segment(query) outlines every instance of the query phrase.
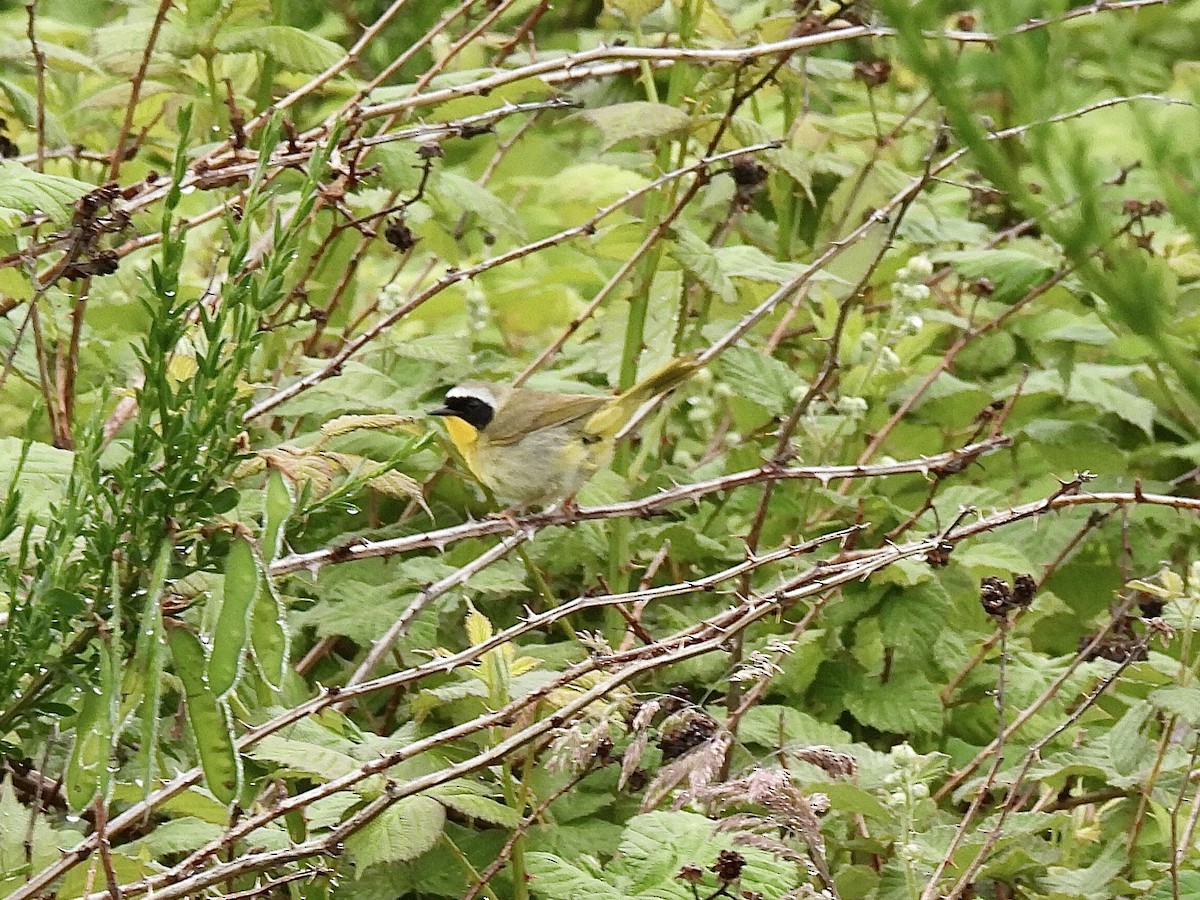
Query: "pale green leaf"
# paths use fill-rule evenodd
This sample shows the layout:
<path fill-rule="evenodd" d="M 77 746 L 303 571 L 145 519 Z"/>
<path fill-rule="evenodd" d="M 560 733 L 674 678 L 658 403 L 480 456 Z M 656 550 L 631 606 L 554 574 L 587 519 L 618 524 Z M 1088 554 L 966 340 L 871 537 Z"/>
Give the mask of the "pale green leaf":
<path fill-rule="evenodd" d="M 338 62 L 344 55 L 345 51 L 340 45 L 300 29 L 289 26 L 274 25 L 226 32 L 219 35 L 215 43 L 219 50 L 230 53 L 260 51 L 272 58 L 284 70 L 309 74 L 322 72 Z"/>
<path fill-rule="evenodd" d="M 521 821 L 521 814 L 511 807 L 488 796 L 488 791 L 483 785 L 461 779 L 457 779 L 429 790 L 427 795 L 436 799 L 449 809 L 462 815 L 482 822 L 507 828 L 515 828 Z"/>
<path fill-rule="evenodd" d="M 642 139 L 660 137 L 685 129 L 691 123 L 688 114 L 674 106 L 643 101 L 632 101 L 585 111 L 580 116 L 599 128 L 602 136 L 601 150 L 607 150 L 620 141 L 628 139 Z"/>
<path fill-rule="evenodd" d="M 1159 708 L 1179 717 L 1193 728 L 1200 727 L 1200 687 L 1194 684 L 1186 686 L 1173 686 L 1156 689 L 1149 696 L 1150 702 Z"/>
<path fill-rule="evenodd" d="M 1053 271 L 1054 265 L 1048 260 L 1024 251 L 1004 248 L 996 249 L 946 252 L 936 255 L 936 261 L 950 263 L 964 280 L 973 281 L 986 278 L 993 285 L 992 299 L 1002 302 L 1011 302 L 1022 296 L 1030 289 L 1046 278 Z"/>
<path fill-rule="evenodd" d="M 0 161 L 0 206 L 18 209 L 25 213 L 40 211 L 58 222 L 70 217 L 72 204 L 84 194 L 93 189 L 93 185 L 69 177 L 41 173 L 11 160 Z"/>
<path fill-rule="evenodd" d="M 349 836 L 345 842 L 346 850 L 356 864 L 356 874 L 359 878 L 371 866 L 384 863 L 406 862 L 415 859 L 432 848 L 441 837 L 445 823 L 445 808 L 438 801 L 426 796 L 411 796 L 399 800 L 360 830 Z"/>
<path fill-rule="evenodd" d="M 734 347 L 721 356 L 719 367 L 720 378 L 729 384 L 738 395 L 761 405 L 774 413 L 791 407 L 795 404 L 794 392 L 804 384 L 799 375 L 779 360 L 748 348 Z"/>
<path fill-rule="evenodd" d="M 917 732 L 936 733 L 941 730 L 943 722 L 943 709 L 938 687 L 919 673 L 913 672 L 894 673 L 886 682 L 874 677 L 864 678 L 858 688 L 845 694 L 846 709 L 861 723 L 881 731 L 902 734 Z"/>
<path fill-rule="evenodd" d="M 671 247 L 671 254 L 682 267 L 702 284 L 725 302 L 732 303 L 737 299 L 736 287 L 727 275 L 722 271 L 720 261 L 713 248 L 691 232 L 685 229 L 678 229 L 675 234 L 675 240 Z"/>

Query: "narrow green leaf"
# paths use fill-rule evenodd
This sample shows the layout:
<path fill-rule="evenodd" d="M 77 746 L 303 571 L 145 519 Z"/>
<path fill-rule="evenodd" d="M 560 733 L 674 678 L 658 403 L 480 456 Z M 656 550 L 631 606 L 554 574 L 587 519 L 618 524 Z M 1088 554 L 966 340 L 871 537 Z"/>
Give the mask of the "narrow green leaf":
<path fill-rule="evenodd" d="M 73 810 L 81 811 L 88 807 L 96 795 L 101 793 L 103 776 L 107 769 L 111 736 L 109 714 L 109 699 L 101 686 L 85 691 L 76 726 L 76 739 L 66 768 L 65 779 L 65 789 L 68 803 Z"/>

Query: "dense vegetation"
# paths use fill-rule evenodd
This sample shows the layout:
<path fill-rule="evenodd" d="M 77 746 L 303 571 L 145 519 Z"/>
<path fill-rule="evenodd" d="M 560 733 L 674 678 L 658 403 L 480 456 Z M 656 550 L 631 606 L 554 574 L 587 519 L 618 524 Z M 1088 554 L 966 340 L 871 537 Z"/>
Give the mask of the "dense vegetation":
<path fill-rule="evenodd" d="M 1200 3 L 887 0 L 608 0 L 601 2 L 298 0 L 39 0 L 0 8 L 0 896 L 133 897 L 858 898 L 1198 896 L 1200 402 Z M 685 352 L 701 360 L 699 373 L 653 408 L 571 507 L 501 516 L 425 412 L 469 376 L 577 392 L 615 392 Z"/>

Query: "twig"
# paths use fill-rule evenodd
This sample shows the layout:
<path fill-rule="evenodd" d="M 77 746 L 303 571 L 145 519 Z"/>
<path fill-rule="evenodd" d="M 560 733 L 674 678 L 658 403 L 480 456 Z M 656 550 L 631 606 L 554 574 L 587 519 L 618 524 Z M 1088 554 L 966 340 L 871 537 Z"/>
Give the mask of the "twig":
<path fill-rule="evenodd" d="M 271 892 L 278 887 L 304 879 L 334 874 L 334 870 L 327 867 L 320 866 L 293 872 L 275 879 L 267 881 L 257 887 L 232 893 L 217 895 L 213 900 L 250 900 L 250 898 L 262 896 Z"/>
<path fill-rule="evenodd" d="M 1013 775 L 1007 796 L 1002 806 L 996 822 L 972 860 L 964 869 L 955 885 L 948 892 L 936 895 L 949 900 L 957 900 L 970 885 L 1002 833 L 1004 824 L 1008 816 L 1016 807 L 1014 801 L 1026 774 L 1035 760 L 1039 759 L 1042 749 L 1056 739 L 1089 710 L 1099 698 L 1138 657 L 1137 648 L 1131 648 L 1128 656 L 1103 678 L 1081 703 L 1060 723 L 1036 741 L 1025 754 L 1022 764 Z M 932 881 L 925 895 L 932 897 L 936 891 Z M 1140 649 L 1144 651 L 1146 642 L 1144 637 L 1139 643 Z M 1092 643 L 1098 643 L 1099 636 Z"/>
<path fill-rule="evenodd" d="M 783 479 L 810 479 L 824 483 L 841 478 L 883 477 L 901 474 L 926 474 L 942 467 L 961 465 L 962 460 L 973 458 L 1007 445 L 1011 439 L 1003 436 L 936 455 L 913 460 L 864 466 L 780 466 L 772 463 L 689 485 L 680 485 L 646 498 L 596 507 L 581 507 L 566 511 L 558 510 L 530 515 L 515 521 L 518 528 L 539 530 L 547 527 L 603 519 L 649 516 L 677 503 L 751 484 Z M 512 526 L 502 519 L 485 519 L 408 536 L 376 542 L 363 541 L 278 558 L 269 568 L 273 576 L 304 570 L 313 571 L 321 566 L 380 556 L 389 556 L 429 547 L 441 549 L 453 542 L 512 531 Z"/>
<path fill-rule="evenodd" d="M 107 896 L 112 900 L 122 900 L 123 895 L 113 866 L 111 854 L 111 844 L 106 832 L 107 818 L 107 808 L 105 799 L 97 794 L 92 805 L 94 817 L 94 831 L 97 836 L 100 857 L 108 889 Z"/>
<path fill-rule="evenodd" d="M 38 43 L 36 35 L 36 12 L 37 0 L 30 0 L 26 7 L 28 21 L 27 34 L 34 60 L 36 84 L 36 110 L 35 114 L 36 154 L 36 170 L 40 172 L 44 171 L 46 142 L 45 111 L 46 102 L 45 93 L 46 58 Z"/>
<path fill-rule="evenodd" d="M 160 31 L 168 12 L 173 4 L 173 0 L 161 0 L 148 36 L 146 44 L 139 67 L 131 82 L 131 91 L 118 138 L 111 156 L 109 179 L 114 181 L 118 178 L 121 164 L 125 158 L 126 146 L 132 126 L 133 120 L 140 96 L 140 91 L 144 81 Z"/>
<path fill-rule="evenodd" d="M 514 829 L 495 857 L 464 896 L 461 900 L 475 900 L 494 875 L 505 865 L 516 843 L 544 814 L 552 803 L 577 786 L 581 781 L 595 770 L 595 759 L 591 764 L 568 780 L 538 804 Z"/>
<path fill-rule="evenodd" d="M 423 588 L 385 634 L 376 641 L 364 660 L 346 682 L 347 688 L 367 680 L 378 665 L 399 639 L 405 635 L 416 616 L 435 599 L 467 581 L 473 575 L 505 556 L 513 549 L 531 538 L 534 533 L 531 529 L 507 536 L 489 550 L 475 558 L 471 563 L 458 569 L 436 582 Z"/>
<path fill-rule="evenodd" d="M 840 554 L 839 561 L 820 565 L 777 591 L 745 599 L 741 604 L 651 646 L 579 663 L 519 703 L 522 709 L 546 693 L 601 667 L 615 667 L 617 673 L 578 696 L 549 719 L 530 724 L 478 755 L 390 790 L 343 824 L 325 840 L 314 840 L 281 850 L 244 856 L 193 875 L 184 875 L 190 865 L 214 852 L 212 848 L 200 851 L 191 862 L 123 888 L 127 894 L 153 889 L 160 900 L 182 897 L 233 876 L 266 869 L 323 852 L 397 800 L 488 765 L 545 734 L 545 729 L 563 724 L 600 697 L 643 672 L 720 649 L 736 633 L 786 604 L 819 594 L 833 587 L 866 577 L 902 559 L 926 554 L 944 540 L 956 542 L 1012 523 L 1075 505 L 1157 505 L 1200 511 L 1200 500 L 1143 493 L 1059 493 L 982 517 L 949 533 L 896 546 Z M 504 722 L 517 709 L 497 711 L 411 744 L 389 756 L 366 764 L 363 769 L 315 789 L 323 797 L 428 749 Z M 327 691 L 241 736 L 236 743 L 241 751 L 290 724 L 346 699 L 342 692 Z M 199 781 L 202 772 L 197 768 L 181 774 L 110 822 L 109 833 L 113 835 L 141 821 L 147 812 Z M 18 889 L 9 900 L 28 900 L 95 851 L 94 836 L 86 838 Z M 636 600 L 632 594 L 606 598 L 584 598 L 533 617 L 493 640 L 503 642 L 523 631 L 586 607 Z M 279 815 L 312 801 L 318 795 L 308 791 L 244 822 L 214 845 L 217 849 Z M 344 693 L 358 696 L 392 688 L 415 677 L 411 670 L 360 684 Z M 465 658 L 463 654 L 427 663 L 423 671 L 450 671 Z M 676 585 L 672 591 L 653 590 L 665 596 L 698 588 L 694 585 Z M 727 572 L 725 576 L 738 577 L 742 563 Z M 470 653 L 484 652 L 490 648 L 477 646 Z"/>

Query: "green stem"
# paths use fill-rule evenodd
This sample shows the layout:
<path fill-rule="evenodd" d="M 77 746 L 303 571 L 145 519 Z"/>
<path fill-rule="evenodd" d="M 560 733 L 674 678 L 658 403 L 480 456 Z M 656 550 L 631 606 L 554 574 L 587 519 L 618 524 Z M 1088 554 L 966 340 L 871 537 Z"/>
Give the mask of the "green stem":
<path fill-rule="evenodd" d="M 517 900 L 528 900 L 527 872 L 524 854 L 525 850 L 525 834 L 517 837 L 513 844 L 510 860 L 513 882 L 513 897 Z M 506 758 L 502 768 L 502 783 L 504 795 L 508 805 L 519 813 L 523 810 L 523 806 L 517 806 L 521 802 L 515 787 L 509 760 Z"/>

